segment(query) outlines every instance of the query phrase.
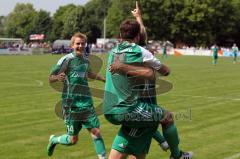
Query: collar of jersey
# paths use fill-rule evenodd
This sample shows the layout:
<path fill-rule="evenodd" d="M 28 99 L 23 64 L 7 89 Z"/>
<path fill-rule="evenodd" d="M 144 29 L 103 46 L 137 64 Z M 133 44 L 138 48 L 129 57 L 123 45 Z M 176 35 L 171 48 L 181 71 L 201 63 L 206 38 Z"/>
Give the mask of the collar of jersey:
<path fill-rule="evenodd" d="M 134 43 L 130 43 L 127 41 L 125 41 L 121 43 L 117 46 L 117 49 L 115 53 L 122 53 L 126 51 L 126 49 L 129 49 L 127 48 L 137 45 Z"/>
<path fill-rule="evenodd" d="M 72 53 L 74 57 L 83 58 L 83 55 L 79 56 L 78 57 L 75 51 L 73 52 Z"/>

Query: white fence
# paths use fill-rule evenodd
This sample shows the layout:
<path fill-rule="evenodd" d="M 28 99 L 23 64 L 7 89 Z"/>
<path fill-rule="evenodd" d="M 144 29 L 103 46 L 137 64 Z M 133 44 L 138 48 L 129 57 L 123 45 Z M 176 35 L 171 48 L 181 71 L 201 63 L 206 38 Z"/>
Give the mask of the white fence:
<path fill-rule="evenodd" d="M 208 49 L 193 49 L 189 48 L 191 49 L 168 49 L 167 52 L 168 54 L 173 55 L 183 55 L 200 56 L 212 56 L 212 51 Z M 233 56 L 233 52 L 229 49 L 223 49 L 219 51 L 218 50 L 218 55 L 221 56 L 228 57 Z M 162 53 L 161 49 L 158 53 Z M 238 56 L 240 56 L 240 52 L 238 52 Z"/>
<path fill-rule="evenodd" d="M 7 48 L 5 49 L 0 49 L 0 55 L 25 55 L 40 54 L 49 53 L 49 50 L 45 48 L 26 48 L 22 49 L 18 48 Z"/>

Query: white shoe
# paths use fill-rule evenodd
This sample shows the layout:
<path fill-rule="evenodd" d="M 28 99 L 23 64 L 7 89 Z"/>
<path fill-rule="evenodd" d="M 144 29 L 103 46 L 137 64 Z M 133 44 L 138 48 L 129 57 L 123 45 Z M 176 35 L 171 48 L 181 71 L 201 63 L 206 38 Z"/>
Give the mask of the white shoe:
<path fill-rule="evenodd" d="M 192 159 L 193 155 L 193 152 L 181 152 L 182 154 L 180 158 L 178 159 Z M 174 158 L 170 156 L 170 159 L 174 159 Z"/>
<path fill-rule="evenodd" d="M 169 148 L 169 146 L 167 142 L 165 140 L 163 143 L 159 144 L 163 151 L 167 151 Z"/>

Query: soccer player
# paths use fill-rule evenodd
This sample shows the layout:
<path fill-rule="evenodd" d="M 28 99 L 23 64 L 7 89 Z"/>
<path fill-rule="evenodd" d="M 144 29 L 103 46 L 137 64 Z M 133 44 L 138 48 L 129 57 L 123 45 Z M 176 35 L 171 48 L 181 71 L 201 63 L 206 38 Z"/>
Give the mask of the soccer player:
<path fill-rule="evenodd" d="M 163 55 L 162 56 L 163 58 L 167 58 L 167 47 L 165 43 L 162 48 Z"/>
<path fill-rule="evenodd" d="M 232 47 L 233 57 L 233 63 L 236 63 L 237 61 L 238 48 L 235 43 L 234 43 Z"/>
<path fill-rule="evenodd" d="M 213 56 L 213 63 L 212 61 L 213 65 L 215 65 L 217 64 L 218 54 L 218 48 L 216 44 L 214 44 L 211 48 Z"/>
<path fill-rule="evenodd" d="M 153 79 L 154 77 L 153 70 L 154 70 L 160 73 L 165 72 L 166 67 L 147 50 L 135 43 L 139 43 L 140 31 L 140 26 L 138 22 L 134 20 L 125 20 L 120 26 L 120 32 L 121 42 L 114 48 L 110 52 L 106 74 L 105 94 L 104 99 L 104 114 L 107 120 L 113 124 L 122 126 L 114 141 L 109 157 L 111 159 L 119 159 L 126 158 L 129 153 L 127 148 L 132 148 L 138 158 L 146 158 L 139 153 L 138 150 L 144 150 L 145 146 L 149 145 L 148 143 L 156 131 L 159 124 L 161 124 L 163 129 L 163 134 L 169 145 L 171 153 L 171 158 L 176 159 L 182 158 L 183 159 L 192 159 L 192 153 L 183 152 L 178 148 L 179 140 L 177 130 L 173 120 L 173 116 L 172 113 L 162 108 L 155 104 L 144 102 L 139 98 L 139 91 L 137 88 L 139 80 L 144 78 Z M 121 133 L 135 136 L 141 138 L 140 142 L 134 145 L 129 145 L 127 140 L 123 138 L 122 142 L 116 140 L 121 140 Z M 139 67 L 150 67 L 147 69 L 136 70 L 130 67 L 140 65 Z M 115 63 L 124 63 L 116 66 Z M 121 143 L 117 145 L 114 143 Z M 127 66 L 123 64 L 129 64 Z M 113 67 L 117 67 L 114 70 Z M 131 144 L 134 142 L 128 142 Z"/>
<path fill-rule="evenodd" d="M 63 82 L 62 101 L 62 109 L 64 118 L 64 122 L 67 128 L 67 133 L 60 136 L 51 135 L 48 143 L 47 150 L 48 156 L 51 156 L 57 144 L 68 145 L 73 145 L 77 143 L 78 139 L 78 135 L 80 131 L 83 127 L 87 129 L 91 135 L 95 148 L 97 154 L 99 159 L 106 159 L 106 154 L 104 142 L 101 136 L 99 126 L 100 128 L 100 124 L 96 114 L 93 106 L 93 102 L 88 84 L 87 78 L 96 79 L 105 82 L 105 78 L 99 76 L 91 71 L 89 62 L 84 56 L 85 46 L 87 41 L 87 37 L 81 33 L 75 33 L 71 39 L 71 45 L 74 50 L 75 51 L 62 57 L 57 63 L 51 72 L 49 79 L 49 83 L 58 82 Z"/>
<path fill-rule="evenodd" d="M 157 104 L 156 94 L 155 87 L 155 79 L 150 81 L 145 79 L 145 83 L 143 86 L 144 91 L 142 96 L 145 98 L 141 98 L 142 100 L 153 104 Z M 137 22 L 139 23 L 140 27 L 140 34 L 139 45 L 145 47 L 146 49 L 147 41 L 147 35 L 145 27 L 142 20 L 141 11 L 138 4 L 138 1 L 136 1 L 136 8 L 132 11 L 131 11 L 133 16 L 134 16 Z M 154 133 L 153 137 L 159 144 L 161 148 L 165 151 L 167 151 L 169 148 L 169 146 L 165 139 L 160 132 L 160 131 L 157 130 L 156 133 Z M 146 94 L 148 94 L 148 95 L 146 98 Z"/>

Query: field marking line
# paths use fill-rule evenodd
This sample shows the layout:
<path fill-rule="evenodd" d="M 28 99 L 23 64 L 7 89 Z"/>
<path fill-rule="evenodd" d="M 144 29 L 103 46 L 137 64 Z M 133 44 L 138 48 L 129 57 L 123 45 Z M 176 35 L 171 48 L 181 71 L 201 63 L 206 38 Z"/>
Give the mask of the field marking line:
<path fill-rule="evenodd" d="M 40 80 L 35 80 L 35 83 L 34 81 L 35 84 L 31 83 L 27 84 L 28 83 L 15 83 L 7 82 L 1 83 L 5 85 L 16 86 L 33 86 L 42 87 L 44 84 L 44 82 Z"/>
<path fill-rule="evenodd" d="M 229 157 L 223 158 L 226 159 L 235 159 L 240 158 L 240 153 L 236 153 L 238 154 L 235 154 Z"/>
<path fill-rule="evenodd" d="M 39 80 L 35 80 L 38 84 L 39 87 L 43 86 L 44 82 L 43 84 L 43 81 Z"/>
<path fill-rule="evenodd" d="M 186 95 L 171 95 L 174 96 L 180 96 L 187 97 L 200 98 L 214 99 L 222 99 L 229 100 L 240 101 L 240 98 L 230 98 L 226 97 L 228 98 L 220 97 L 213 97 L 209 96 L 211 97 L 204 96 L 200 96 Z"/>

